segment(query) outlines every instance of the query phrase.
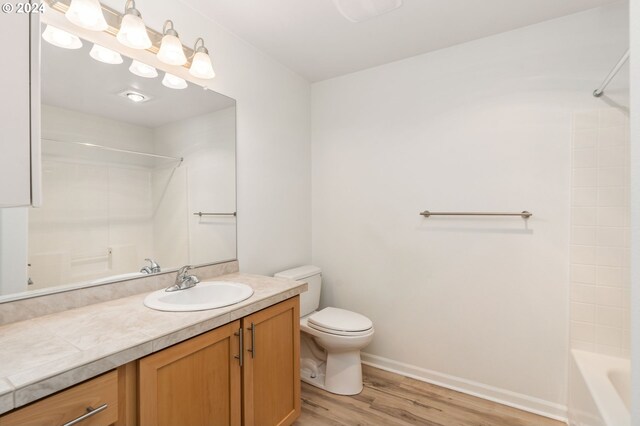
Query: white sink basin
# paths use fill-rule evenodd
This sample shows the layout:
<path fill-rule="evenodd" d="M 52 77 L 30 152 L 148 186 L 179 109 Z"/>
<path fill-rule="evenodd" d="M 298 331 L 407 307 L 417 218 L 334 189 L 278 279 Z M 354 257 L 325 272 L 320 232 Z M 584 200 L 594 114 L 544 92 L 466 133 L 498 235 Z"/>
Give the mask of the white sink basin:
<path fill-rule="evenodd" d="M 249 286 L 245 284 L 225 281 L 210 281 L 208 282 L 201 282 L 192 288 L 170 292 L 166 292 L 164 289 L 156 291 L 148 295 L 144 301 L 145 306 L 153 309 L 165 311 L 197 311 L 218 308 L 235 304 L 247 299 L 253 295 L 253 289 Z"/>

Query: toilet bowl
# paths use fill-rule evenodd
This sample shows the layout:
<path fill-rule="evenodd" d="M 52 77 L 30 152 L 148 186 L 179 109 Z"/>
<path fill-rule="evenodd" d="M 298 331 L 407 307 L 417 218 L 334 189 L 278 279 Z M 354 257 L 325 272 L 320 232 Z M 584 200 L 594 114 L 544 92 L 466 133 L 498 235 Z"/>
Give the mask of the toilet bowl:
<path fill-rule="evenodd" d="M 321 283 L 321 270 L 314 266 L 305 266 L 281 272 L 275 275 L 277 277 L 307 281 L 309 288 L 307 292 L 301 294 L 300 344 L 301 362 L 301 379 L 310 384 L 336 394 L 345 395 L 354 395 L 360 393 L 363 389 L 360 350 L 368 345 L 373 340 L 374 330 L 372 322 L 363 315 L 343 309 L 328 307 L 318 311 Z"/>

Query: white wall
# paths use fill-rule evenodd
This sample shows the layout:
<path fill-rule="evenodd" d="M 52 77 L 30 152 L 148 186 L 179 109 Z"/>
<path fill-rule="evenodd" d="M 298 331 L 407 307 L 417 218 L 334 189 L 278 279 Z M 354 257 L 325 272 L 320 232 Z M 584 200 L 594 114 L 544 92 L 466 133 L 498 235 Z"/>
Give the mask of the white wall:
<path fill-rule="evenodd" d="M 601 107 L 603 102 L 590 95 L 627 46 L 627 5 L 617 4 L 509 32 L 312 85 L 313 262 L 323 268 L 324 285 L 322 304 L 348 308 L 371 317 L 377 332 L 365 359 L 383 366 L 562 418 L 565 414 L 568 340 L 571 130 L 573 112 Z M 519 218 L 423 218 L 417 215 L 423 209 L 457 211 L 532 211 L 534 215 L 527 223 Z M 615 81 L 608 94 L 625 93 Z"/>
<path fill-rule="evenodd" d="M 24 207 L 18 207 L 14 208 L 4 208 L 0 209 L 0 295 L 18 293 L 22 292 L 27 290 L 28 277 L 27 273 L 28 255 L 27 239 L 28 233 L 28 208 Z"/>
<path fill-rule="evenodd" d="M 631 228 L 632 235 L 631 248 L 631 269 L 632 343 L 631 352 L 632 360 L 632 425 L 640 425 L 640 278 L 640 114 L 637 113 L 640 109 L 640 19 L 640 0 L 630 0 L 630 24 L 631 32 L 630 36 L 631 54 L 630 62 L 631 100 Z"/>
<path fill-rule="evenodd" d="M 235 156 L 236 108 L 233 107 L 167 124 L 154 129 L 155 153 L 183 158 L 183 162 L 177 168 L 172 165 L 158 169 L 154 175 L 154 193 L 155 219 L 154 234 L 158 241 L 156 253 L 165 265 L 176 268 L 186 264 L 201 264 L 209 262 L 213 259 L 220 261 L 234 259 L 236 255 L 236 219 L 231 216 L 214 217 L 210 216 L 194 217 L 193 212 L 209 212 L 228 213 L 236 211 L 236 161 Z"/>
<path fill-rule="evenodd" d="M 310 181 L 310 122 L 309 107 L 310 85 L 305 80 L 215 23 L 175 0 L 168 1 L 138 0 L 136 4 L 148 26 L 160 30 L 166 18 L 172 19 L 184 43 L 190 45 L 201 35 L 204 39 L 213 59 L 216 75 L 212 85 L 212 89 L 237 100 L 238 227 L 238 255 L 241 269 L 246 272 L 268 274 L 310 261 L 311 216 Z M 103 2 L 119 11 L 122 7 L 122 1 L 110 0 Z"/>

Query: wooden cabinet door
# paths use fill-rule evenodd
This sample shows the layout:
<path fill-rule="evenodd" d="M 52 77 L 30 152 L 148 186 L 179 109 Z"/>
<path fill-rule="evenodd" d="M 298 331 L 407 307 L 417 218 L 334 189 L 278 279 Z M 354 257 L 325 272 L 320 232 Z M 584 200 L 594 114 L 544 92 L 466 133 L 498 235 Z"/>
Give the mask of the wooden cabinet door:
<path fill-rule="evenodd" d="M 300 415 L 299 337 L 299 296 L 290 299 L 246 317 L 243 320 L 245 354 L 243 372 L 243 425 L 248 426 L 264 426 L 289 425 Z"/>
<path fill-rule="evenodd" d="M 241 367 L 237 358 L 240 348 L 239 335 L 240 321 L 236 321 L 146 357 L 139 361 L 139 413 L 141 426 L 174 426 L 178 425 L 201 426 L 235 426 L 241 424 Z"/>

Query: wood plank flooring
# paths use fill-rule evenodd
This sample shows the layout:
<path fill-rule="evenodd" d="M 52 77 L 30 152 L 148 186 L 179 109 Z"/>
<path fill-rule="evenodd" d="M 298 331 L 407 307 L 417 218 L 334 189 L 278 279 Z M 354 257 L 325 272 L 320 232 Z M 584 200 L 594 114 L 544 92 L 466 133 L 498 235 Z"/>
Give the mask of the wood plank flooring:
<path fill-rule="evenodd" d="M 563 423 L 496 403 L 363 365 L 364 389 L 361 394 L 354 396 L 340 396 L 329 393 L 302 382 L 302 413 L 294 426 L 360 425 L 391 426 L 423 425 L 428 426 L 566 426 Z"/>

